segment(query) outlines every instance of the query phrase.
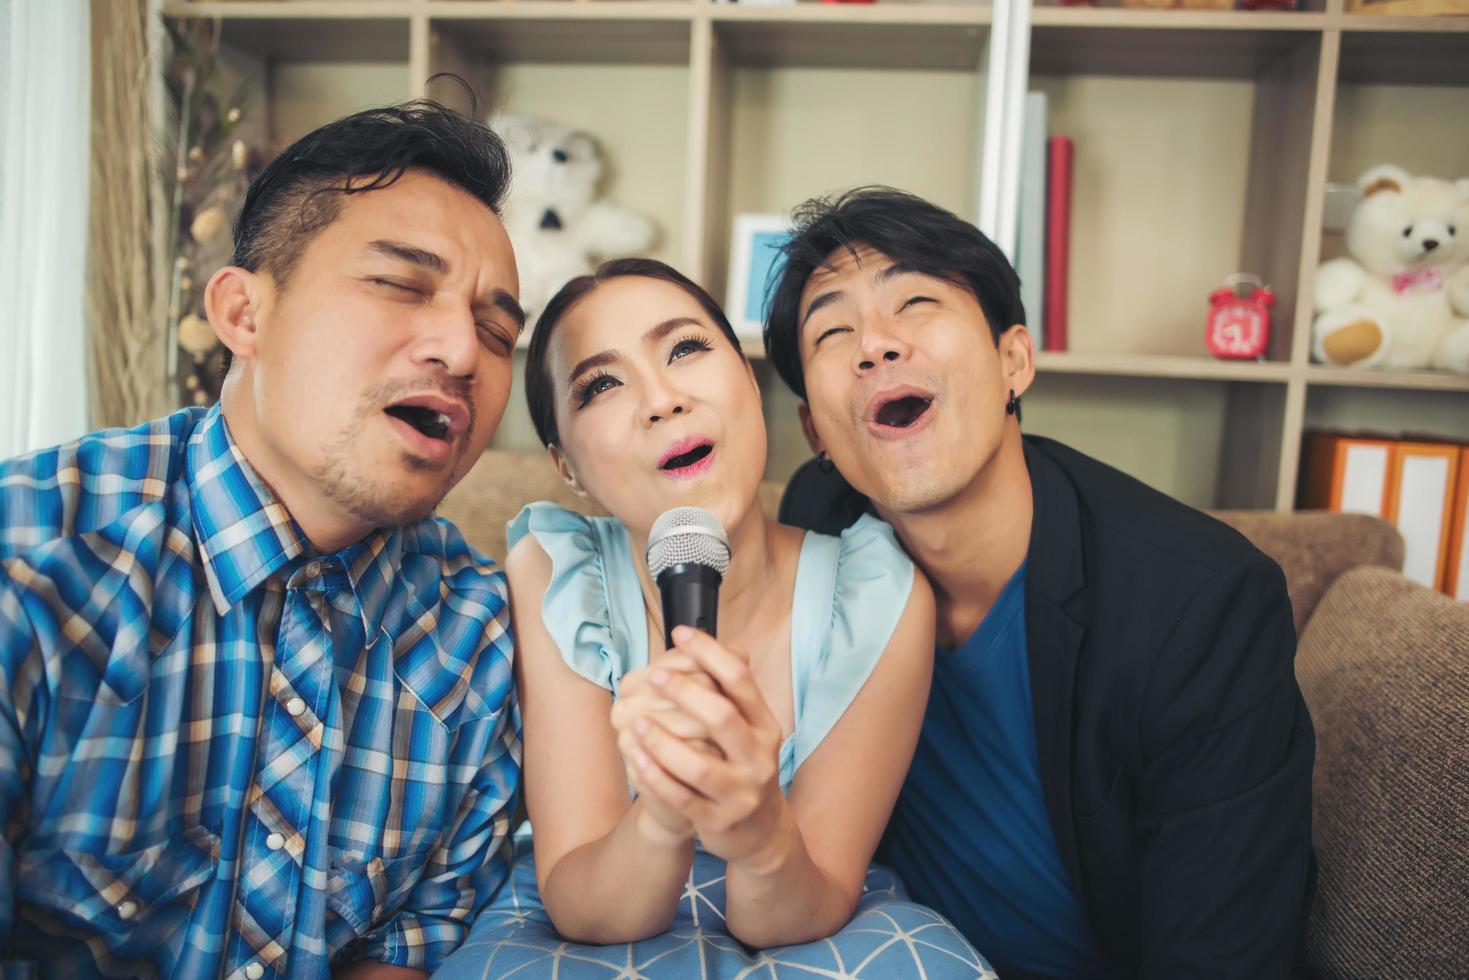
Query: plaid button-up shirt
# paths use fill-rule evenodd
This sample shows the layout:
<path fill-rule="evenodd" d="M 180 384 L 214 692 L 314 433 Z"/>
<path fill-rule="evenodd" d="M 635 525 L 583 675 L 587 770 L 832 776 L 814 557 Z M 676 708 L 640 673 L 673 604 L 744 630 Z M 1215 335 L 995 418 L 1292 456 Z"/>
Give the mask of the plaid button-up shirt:
<path fill-rule="evenodd" d="M 458 944 L 506 871 L 501 852 L 521 762 L 505 584 L 502 574 L 440 519 L 376 534 L 334 555 L 315 554 L 283 506 L 243 458 L 218 410 L 187 410 L 130 431 L 108 431 L 0 466 L 0 976 L 324 977 L 331 965 L 362 958 L 431 970 Z"/>

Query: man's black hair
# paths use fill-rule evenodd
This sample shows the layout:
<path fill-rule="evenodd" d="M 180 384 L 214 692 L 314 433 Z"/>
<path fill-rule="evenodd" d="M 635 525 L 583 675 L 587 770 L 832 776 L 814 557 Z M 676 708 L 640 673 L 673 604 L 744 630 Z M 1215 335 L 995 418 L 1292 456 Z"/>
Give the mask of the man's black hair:
<path fill-rule="evenodd" d="M 968 221 L 917 196 L 887 187 L 862 187 L 833 198 L 814 198 L 800 205 L 794 213 L 792 237 L 783 248 L 786 260 L 775 289 L 763 335 L 769 359 L 787 385 L 803 400 L 806 394 L 800 351 L 800 298 L 813 272 L 828 267 L 835 252 L 844 251 L 855 256 L 860 247 L 869 247 L 904 269 L 946 280 L 972 292 L 982 308 L 995 344 L 1010 326 L 1026 323 L 1017 275 L 1007 258 L 993 242 Z"/>
<path fill-rule="evenodd" d="M 510 163 L 503 141 L 486 126 L 436 102 L 420 100 L 364 110 L 327 124 L 301 138 L 272 160 L 250 185 L 235 223 L 233 264 L 251 271 L 264 268 L 283 288 L 307 243 L 338 215 L 343 196 L 392 186 L 410 166 L 425 169 L 477 198 L 498 215 L 509 186 Z"/>

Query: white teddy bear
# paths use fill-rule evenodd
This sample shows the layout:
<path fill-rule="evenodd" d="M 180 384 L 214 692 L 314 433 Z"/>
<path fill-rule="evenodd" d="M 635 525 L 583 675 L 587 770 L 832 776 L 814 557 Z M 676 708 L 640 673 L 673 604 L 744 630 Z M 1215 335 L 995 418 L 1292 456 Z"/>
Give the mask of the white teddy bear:
<path fill-rule="evenodd" d="M 591 272 L 601 258 L 644 253 L 654 241 L 655 229 L 650 219 L 631 211 L 594 202 L 603 165 L 595 143 L 586 134 L 524 114 L 497 113 L 488 124 L 506 143 L 512 166 L 511 189 L 504 208 L 505 226 L 514 246 L 520 280 L 520 302 L 532 324 L 550 298 L 568 279 Z"/>
<path fill-rule="evenodd" d="M 1469 374 L 1469 178 L 1453 182 L 1409 175 L 1403 168 L 1387 164 L 1367 171 L 1358 181 L 1363 194 L 1345 231 L 1349 256 L 1323 263 L 1317 279 L 1312 354 L 1320 362 L 1361 368 L 1418 369 L 1432 367 Z"/>

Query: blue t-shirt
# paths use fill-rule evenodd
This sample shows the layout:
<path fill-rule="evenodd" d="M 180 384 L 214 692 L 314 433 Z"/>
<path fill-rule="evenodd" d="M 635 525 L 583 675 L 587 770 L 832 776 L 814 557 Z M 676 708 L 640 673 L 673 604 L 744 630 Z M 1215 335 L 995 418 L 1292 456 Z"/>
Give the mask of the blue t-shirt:
<path fill-rule="evenodd" d="M 1081 977 L 1102 975 L 1104 967 L 1079 904 L 1070 887 L 1046 812 L 1034 727 L 1024 610 L 1025 564 L 1021 565 L 975 633 L 958 650 L 937 653 L 931 693 L 917 751 L 887 832 L 887 856 L 905 880 L 914 899 L 944 913 L 989 960 L 1018 969 L 1054 976 Z"/>

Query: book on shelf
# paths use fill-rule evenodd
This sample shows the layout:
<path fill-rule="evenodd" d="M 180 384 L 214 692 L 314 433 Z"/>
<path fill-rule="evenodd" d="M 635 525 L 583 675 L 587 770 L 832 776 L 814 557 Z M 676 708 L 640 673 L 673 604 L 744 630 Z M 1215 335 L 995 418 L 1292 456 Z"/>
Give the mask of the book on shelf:
<path fill-rule="evenodd" d="M 1069 232 L 1071 201 L 1072 167 L 1074 152 L 1073 142 L 1065 136 L 1052 136 L 1047 142 L 1047 200 L 1044 284 L 1043 349 L 1050 351 L 1065 351 L 1068 345 L 1067 302 L 1067 288 L 1069 264 Z"/>
<path fill-rule="evenodd" d="M 1469 492 L 1469 447 L 1445 441 L 1315 432 L 1308 434 L 1298 502 L 1302 507 L 1371 514 L 1396 525 L 1404 540 L 1404 576 L 1422 585 L 1453 595 L 1460 601 L 1469 601 L 1469 582 L 1465 582 L 1465 499 Z"/>
<path fill-rule="evenodd" d="M 1016 258 L 1016 271 L 1020 280 L 1021 298 L 1034 343 L 1044 350 L 1044 295 L 1046 252 L 1047 153 L 1046 148 L 1047 95 L 1034 90 L 1026 95 L 1021 149 L 1020 194 Z"/>
<path fill-rule="evenodd" d="M 1469 446 L 1460 450 L 1457 487 L 1451 505 L 1450 528 L 1443 591 L 1458 602 L 1469 604 Z"/>

